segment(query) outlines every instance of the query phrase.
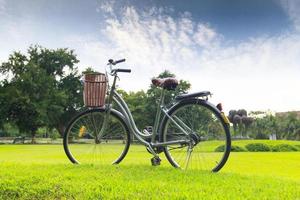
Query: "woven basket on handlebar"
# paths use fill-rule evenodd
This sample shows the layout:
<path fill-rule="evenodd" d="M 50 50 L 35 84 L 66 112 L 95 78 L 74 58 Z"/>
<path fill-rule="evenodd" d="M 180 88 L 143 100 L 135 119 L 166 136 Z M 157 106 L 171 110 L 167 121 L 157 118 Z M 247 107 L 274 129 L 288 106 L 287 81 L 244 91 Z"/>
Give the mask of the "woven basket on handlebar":
<path fill-rule="evenodd" d="M 83 95 L 84 101 L 84 105 L 88 107 L 102 107 L 105 103 L 105 98 L 107 86 L 107 79 L 104 73 L 90 73 L 84 75 L 84 91 Z"/>

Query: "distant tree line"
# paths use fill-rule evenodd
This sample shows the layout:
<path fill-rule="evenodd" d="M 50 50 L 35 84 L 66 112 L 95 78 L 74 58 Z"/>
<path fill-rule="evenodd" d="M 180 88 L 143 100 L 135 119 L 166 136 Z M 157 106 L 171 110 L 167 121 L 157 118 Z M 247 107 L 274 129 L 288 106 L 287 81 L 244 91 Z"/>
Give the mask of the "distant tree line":
<path fill-rule="evenodd" d="M 250 112 L 248 116 L 246 109 L 241 109 L 239 110 L 230 110 L 228 118 L 233 125 L 232 128 L 233 137 L 245 138 L 264 139 L 269 139 L 270 136 L 275 136 L 276 139 L 283 139 L 300 140 L 300 118 L 296 112 L 288 112 L 280 114 L 273 114 L 266 112 L 259 111 L 255 112 Z"/>
<path fill-rule="evenodd" d="M 47 49 L 37 45 L 28 48 L 27 53 L 13 52 L 9 57 L 7 61 L 0 64 L 1 81 L 0 82 L 0 137 L 26 135 L 31 136 L 33 142 L 36 135 L 47 137 L 57 137 L 62 136 L 66 125 L 73 116 L 84 108 L 82 96 L 83 87 L 81 82 L 82 74 L 78 72 L 76 65 L 79 61 L 73 51 L 66 48 L 54 49 Z M 300 121 L 294 113 L 277 116 L 259 112 L 250 112 L 249 115 L 245 109 L 231 110 L 228 116 L 232 124 L 232 133 L 234 137 L 251 138 L 267 138 L 274 133 L 278 139 L 295 139 L 300 140 Z M 144 129 L 146 126 L 153 125 L 157 107 L 157 100 L 160 95 L 161 90 L 149 83 L 149 89 L 145 91 L 129 92 L 119 89 L 119 93 L 123 96 L 131 111 L 139 129 Z M 189 82 L 181 79 L 176 90 L 166 92 L 166 104 L 170 103 L 173 98 L 180 93 L 187 92 L 191 86 Z M 158 75 L 159 78 L 170 77 L 175 77 L 175 75 L 167 70 Z M 89 67 L 87 71 L 93 71 Z"/>

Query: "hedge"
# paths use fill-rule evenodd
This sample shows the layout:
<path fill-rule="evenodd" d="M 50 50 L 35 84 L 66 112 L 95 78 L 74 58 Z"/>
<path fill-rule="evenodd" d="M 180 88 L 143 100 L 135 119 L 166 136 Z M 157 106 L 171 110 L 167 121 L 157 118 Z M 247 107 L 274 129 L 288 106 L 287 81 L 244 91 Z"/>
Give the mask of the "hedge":
<path fill-rule="evenodd" d="M 272 151 L 277 152 L 285 152 L 298 151 L 298 148 L 292 145 L 288 144 L 279 144 L 271 147 L 272 149 Z"/>
<path fill-rule="evenodd" d="M 244 152 L 247 150 L 244 148 L 239 146 L 233 145 L 231 145 L 231 152 Z M 215 152 L 224 152 L 225 145 L 222 145 L 218 146 L 215 150 Z"/>
<path fill-rule="evenodd" d="M 248 151 L 253 152 L 266 152 L 271 151 L 271 149 L 269 145 L 262 143 L 252 143 L 248 144 L 245 146 Z"/>
<path fill-rule="evenodd" d="M 285 152 L 300 151 L 300 145 L 281 144 L 276 145 L 272 146 L 267 144 L 261 143 L 250 143 L 245 146 L 245 148 L 240 146 L 234 145 L 231 146 L 231 152 L 243 152 L 247 151 L 252 152 L 271 152 L 269 151 L 278 152 Z M 225 145 L 219 145 L 215 150 L 215 152 L 224 152 Z"/>

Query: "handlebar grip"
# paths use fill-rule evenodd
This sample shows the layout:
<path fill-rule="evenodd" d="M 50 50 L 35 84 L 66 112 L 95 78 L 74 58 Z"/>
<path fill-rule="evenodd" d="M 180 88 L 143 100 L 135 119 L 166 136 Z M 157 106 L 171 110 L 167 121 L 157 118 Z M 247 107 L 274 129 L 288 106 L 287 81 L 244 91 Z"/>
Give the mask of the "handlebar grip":
<path fill-rule="evenodd" d="M 127 73 L 131 73 L 131 69 L 116 69 L 115 72 L 122 72 Z M 125 60 L 125 59 L 124 58 L 124 60 Z"/>
<path fill-rule="evenodd" d="M 113 65 L 115 65 L 122 62 L 125 62 L 126 59 L 119 59 L 121 60 L 114 61 Z"/>

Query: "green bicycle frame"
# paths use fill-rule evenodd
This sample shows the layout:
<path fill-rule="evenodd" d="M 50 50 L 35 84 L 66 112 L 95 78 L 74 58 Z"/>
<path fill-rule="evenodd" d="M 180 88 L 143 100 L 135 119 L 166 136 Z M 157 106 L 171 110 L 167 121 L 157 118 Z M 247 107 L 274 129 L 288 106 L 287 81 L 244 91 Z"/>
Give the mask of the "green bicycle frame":
<path fill-rule="evenodd" d="M 110 111 L 112 108 L 112 102 L 117 103 L 119 110 L 118 111 L 122 114 L 122 118 L 123 118 L 130 131 L 137 139 L 141 143 L 150 148 L 150 151 L 155 155 L 156 155 L 152 148 L 153 147 L 160 147 L 169 145 L 174 144 L 181 144 L 183 143 L 188 144 L 191 140 L 178 140 L 163 142 L 156 141 L 156 136 L 159 131 L 160 120 L 162 111 L 165 116 L 166 116 L 184 133 L 189 136 L 191 129 L 178 118 L 177 117 L 173 117 L 168 114 L 168 109 L 165 107 L 164 102 L 165 92 L 163 89 L 162 91 L 159 103 L 158 104 L 154 125 L 153 132 L 145 134 L 138 130 L 130 110 L 121 95 L 116 92 L 115 87 L 117 77 L 115 74 L 114 78 L 113 83 L 111 87 L 106 106 L 106 120 L 109 116 Z M 107 124 L 105 119 L 100 134 L 106 128 Z M 151 138 L 151 142 L 146 141 L 145 138 Z"/>

